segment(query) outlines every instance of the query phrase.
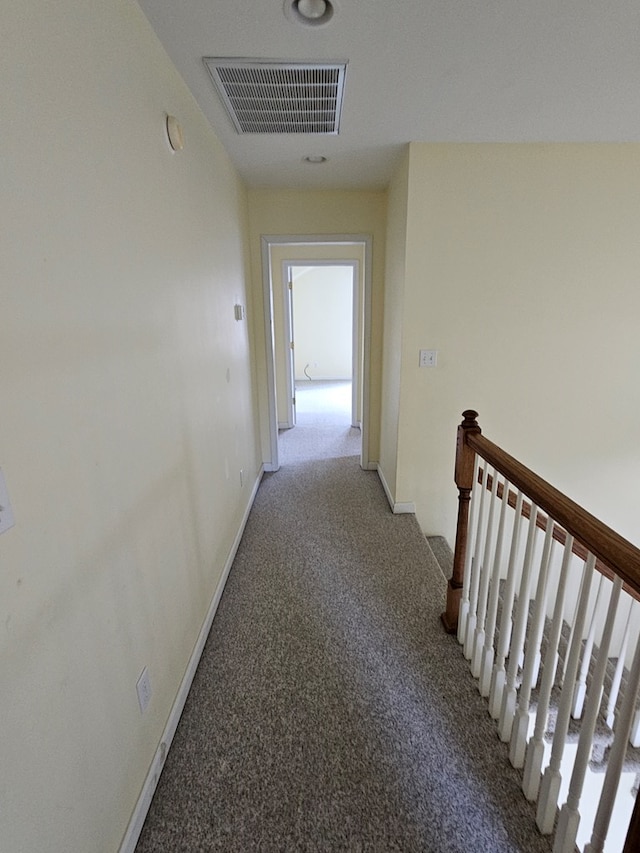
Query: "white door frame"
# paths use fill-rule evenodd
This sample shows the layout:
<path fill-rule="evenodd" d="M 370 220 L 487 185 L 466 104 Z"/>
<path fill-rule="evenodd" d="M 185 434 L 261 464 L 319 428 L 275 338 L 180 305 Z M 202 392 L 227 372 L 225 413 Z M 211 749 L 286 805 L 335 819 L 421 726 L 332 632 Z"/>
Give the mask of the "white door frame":
<path fill-rule="evenodd" d="M 291 267 L 294 263 L 284 260 L 282 264 L 282 282 L 283 286 L 282 301 L 284 313 L 284 328 L 289 344 L 290 349 L 288 354 L 286 375 L 287 415 L 286 424 L 278 423 L 279 428 L 294 428 L 296 421 L 295 396 L 295 367 L 293 297 Z M 285 338 L 285 346 L 287 341 Z"/>
<path fill-rule="evenodd" d="M 361 423 L 358 417 L 358 406 L 363 358 L 360 351 L 360 343 L 363 339 L 363 320 L 360 316 L 360 259 L 333 260 L 304 258 L 305 259 L 282 260 L 282 279 L 285 290 L 283 295 L 284 315 L 284 328 L 291 331 L 291 341 L 293 342 L 295 330 L 290 283 L 292 279 L 291 270 L 296 267 L 347 267 L 351 269 L 352 309 L 351 339 L 352 343 L 351 366 L 351 427 L 361 428 Z M 292 346 L 290 359 L 287 363 L 287 427 L 292 428 L 295 424 L 295 378 L 294 371 L 295 351 Z"/>
<path fill-rule="evenodd" d="M 337 246 L 356 245 L 364 247 L 364 277 L 363 312 L 362 395 L 361 448 L 360 466 L 365 469 L 371 468 L 369 449 L 369 401 L 371 334 L 371 290 L 372 236 L 364 234 L 340 234 L 336 235 L 261 235 L 261 245 L 266 353 L 268 412 L 269 458 L 265 460 L 264 471 L 275 471 L 279 469 L 277 408 L 276 407 L 276 382 L 274 330 L 273 316 L 274 308 L 273 281 L 271 259 L 271 247 L 284 245 L 301 246 L 306 245 L 310 247 L 333 245 Z"/>

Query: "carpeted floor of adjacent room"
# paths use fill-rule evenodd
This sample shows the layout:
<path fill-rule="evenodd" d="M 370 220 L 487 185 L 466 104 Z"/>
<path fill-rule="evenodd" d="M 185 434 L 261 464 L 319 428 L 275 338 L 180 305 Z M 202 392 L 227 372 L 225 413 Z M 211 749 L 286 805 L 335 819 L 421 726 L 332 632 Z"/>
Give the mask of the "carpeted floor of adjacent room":
<path fill-rule="evenodd" d="M 314 426 L 303 418 L 281 441 L 282 469 L 263 478 L 137 849 L 138 853 L 194 853 L 198 851 L 392 851 L 436 853 L 549 853 L 552 845 L 535 830 L 533 808 L 522 796 L 517 778 L 455 640 L 443 633 L 439 619 L 445 597 L 445 579 L 413 515 L 392 515 L 376 473 L 359 467 L 359 433 L 344 422 Z M 305 440 L 305 427 L 321 432 L 317 442 Z"/>

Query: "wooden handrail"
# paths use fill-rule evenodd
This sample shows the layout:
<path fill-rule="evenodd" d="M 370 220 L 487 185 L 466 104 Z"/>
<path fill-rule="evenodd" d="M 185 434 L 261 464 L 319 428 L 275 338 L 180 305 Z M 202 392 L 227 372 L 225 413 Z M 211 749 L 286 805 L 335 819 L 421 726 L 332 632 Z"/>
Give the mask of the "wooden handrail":
<path fill-rule="evenodd" d="M 608 566 L 633 589 L 640 592 L 640 550 L 562 493 L 479 433 L 469 433 L 466 437 L 468 445 L 526 495 L 541 509 L 550 515 L 603 563 Z"/>
<path fill-rule="evenodd" d="M 453 573 L 448 585 L 446 609 L 441 618 L 446 630 L 451 633 L 457 629 L 457 620 L 463 580 L 468 528 L 468 509 L 473 480 L 474 461 L 477 454 L 496 469 L 513 485 L 556 521 L 601 562 L 621 578 L 633 594 L 640 594 L 640 550 L 484 436 L 477 421 L 478 413 L 473 410 L 466 410 L 457 432 L 455 479 L 459 494 L 458 521 L 454 554 Z"/>
<path fill-rule="evenodd" d="M 564 546 L 567 540 L 567 532 L 554 521 L 552 535 L 554 540 Z M 572 553 L 585 562 L 588 555 L 588 549 L 575 538 L 572 545 Z M 595 564 L 595 569 L 610 580 L 614 579 L 615 575 L 614 571 L 598 558 Z M 486 489 L 491 493 L 493 486 L 493 477 L 488 473 L 485 479 L 483 469 L 479 467 L 477 483 L 484 483 Z M 536 527 L 546 533 L 549 518 L 538 511 L 536 515 Z M 529 502 L 522 500 L 521 515 L 526 519 L 530 519 L 532 506 Z M 623 583 L 623 590 L 640 602 L 640 593 L 627 583 Z M 515 510 L 517 499 L 517 493 L 509 489 L 507 500 L 510 507 Z M 497 483 L 496 496 L 500 501 L 504 496 L 504 487 L 502 483 Z"/>

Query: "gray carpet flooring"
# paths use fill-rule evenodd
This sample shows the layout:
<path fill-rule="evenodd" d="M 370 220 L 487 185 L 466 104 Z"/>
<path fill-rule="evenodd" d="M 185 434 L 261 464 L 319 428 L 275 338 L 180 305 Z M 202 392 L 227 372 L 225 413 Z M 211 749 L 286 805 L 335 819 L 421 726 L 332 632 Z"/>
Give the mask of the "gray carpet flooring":
<path fill-rule="evenodd" d="M 351 427 L 351 383 L 347 381 L 296 382 L 296 427 L 279 431 L 279 446 L 280 464 L 285 465 L 316 459 L 340 458 L 353 455 L 359 455 L 361 451 L 361 434 L 359 429 Z"/>
<path fill-rule="evenodd" d="M 472 851 L 549 853 L 552 845 L 535 830 L 533 809 L 520 793 L 519 774 L 513 770 L 455 640 L 442 632 L 439 620 L 445 594 L 445 580 L 413 516 L 391 514 L 376 473 L 361 470 L 354 456 L 288 464 L 263 478 L 137 848 L 138 853 L 217 851 L 422 851 L 436 853 L 468 853 Z"/>

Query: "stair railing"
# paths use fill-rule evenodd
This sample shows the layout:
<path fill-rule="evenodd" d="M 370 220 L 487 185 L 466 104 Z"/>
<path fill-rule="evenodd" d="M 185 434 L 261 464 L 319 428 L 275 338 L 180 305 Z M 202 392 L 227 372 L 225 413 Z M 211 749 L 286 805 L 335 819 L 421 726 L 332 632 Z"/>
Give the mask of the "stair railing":
<path fill-rule="evenodd" d="M 536 824 L 543 835 L 555 832 L 553 853 L 574 853 L 581 821 L 580 805 L 589 768 L 598 756 L 610 753 L 596 815 L 582 816 L 583 825 L 591 834 L 583 853 L 602 853 L 608 835 L 629 743 L 640 744 L 640 639 L 638 625 L 640 590 L 640 550 L 482 435 L 475 411 L 466 410 L 457 432 L 455 479 L 458 490 L 458 517 L 452 573 L 442 620 L 448 633 L 456 633 L 482 695 L 487 697 L 500 739 L 509 745 L 510 764 L 523 770 L 522 788 L 527 799 L 536 803 Z M 636 796 L 622 853 L 640 851 L 640 796 Z M 558 814 L 566 747 L 569 735 L 579 737 L 565 800 Z"/>

